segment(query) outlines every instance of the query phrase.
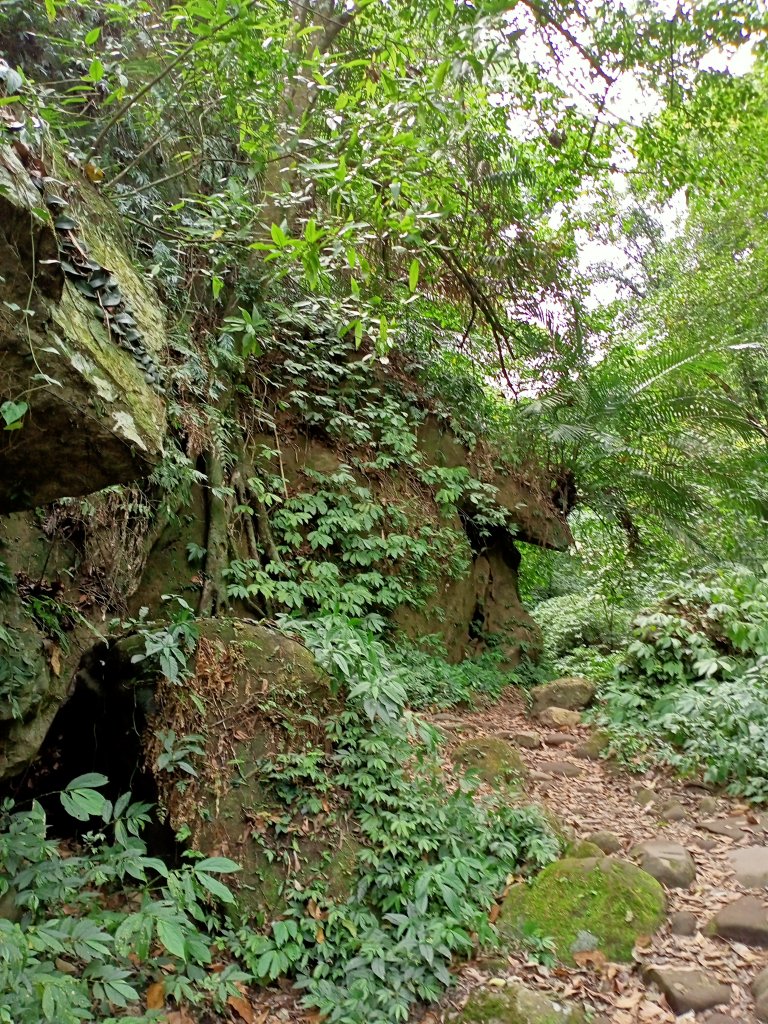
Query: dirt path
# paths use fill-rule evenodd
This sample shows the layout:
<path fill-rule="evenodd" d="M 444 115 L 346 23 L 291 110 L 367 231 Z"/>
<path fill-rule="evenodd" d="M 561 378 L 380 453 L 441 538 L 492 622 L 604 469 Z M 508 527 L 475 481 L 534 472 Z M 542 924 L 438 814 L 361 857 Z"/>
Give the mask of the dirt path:
<path fill-rule="evenodd" d="M 448 737 L 447 753 L 457 743 L 470 737 L 495 736 L 506 738 L 521 730 L 538 733 L 543 743 L 539 749 L 519 750 L 530 772 L 526 788 L 529 799 L 550 809 L 579 839 L 600 831 L 612 832 L 621 843 L 617 856 L 626 856 L 636 843 L 657 838 L 680 844 L 692 854 L 697 875 L 689 889 L 668 889 L 668 920 L 658 934 L 636 948 L 636 965 L 591 964 L 583 969 L 547 968 L 527 963 L 524 956 L 510 956 L 507 963 L 476 961 L 461 970 L 459 988 L 451 992 L 440 1008 L 423 1018 L 425 1023 L 448 1021 L 465 1001 L 470 990 L 495 978 L 516 977 L 530 985 L 567 997 L 597 1011 L 605 1024 L 655 1024 L 678 1021 L 726 1024 L 730 1020 L 751 1024 L 758 1020 L 749 984 L 768 963 L 768 950 L 703 935 L 700 931 L 719 909 L 746 894 L 760 899 L 765 906 L 766 889 L 747 889 L 737 881 L 728 855 L 743 847 L 768 846 L 768 815 L 756 815 L 743 805 L 718 797 L 658 771 L 640 776 L 626 774 L 604 761 L 591 761 L 574 753 L 591 733 L 586 726 L 556 733 L 528 719 L 518 696 L 473 713 L 457 712 L 432 718 Z M 643 970 L 650 965 L 700 969 L 731 988 L 731 1003 L 706 1011 L 675 1016 L 658 988 L 643 982 Z M 695 914 L 696 933 L 687 936 L 672 934 L 671 921 L 682 910 Z M 671 814 L 682 819 L 666 822 L 660 808 L 670 803 L 678 806 Z"/>

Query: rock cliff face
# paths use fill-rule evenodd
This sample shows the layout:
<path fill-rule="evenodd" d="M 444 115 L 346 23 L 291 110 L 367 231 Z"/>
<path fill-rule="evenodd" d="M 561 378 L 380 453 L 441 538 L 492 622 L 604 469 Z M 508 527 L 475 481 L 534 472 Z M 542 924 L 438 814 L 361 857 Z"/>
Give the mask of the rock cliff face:
<path fill-rule="evenodd" d="M 67 183 L 57 176 L 64 171 L 46 165 L 20 142 L 14 147 L 0 145 L 0 406 L 4 409 L 5 429 L 0 430 L 0 512 L 32 508 L 65 496 L 82 495 L 144 475 L 161 455 L 164 432 L 164 404 L 151 371 L 161 363 L 165 329 L 157 303 L 129 259 L 114 216 L 92 189 Z"/>
<path fill-rule="evenodd" d="M 465 443 L 434 411 L 406 372 L 397 371 L 397 396 L 358 357 L 333 352 L 336 391 L 330 396 L 285 354 L 258 373 L 266 391 L 240 402 L 238 428 L 247 440 L 217 481 L 194 436 L 210 410 L 191 407 L 188 395 L 181 396 L 190 485 L 170 498 L 146 482 L 172 441 L 167 434 L 164 405 L 168 374 L 162 306 L 136 266 L 113 213 L 95 189 L 19 144 L 0 147 L 0 417 L 0 610 L 0 779 L 14 777 L 32 762 L 61 709 L 88 690 L 110 701 L 118 691 L 103 686 L 103 640 L 109 621 L 149 610 L 149 619 L 163 620 L 166 595 L 175 595 L 201 614 L 250 621 L 293 606 L 262 595 L 252 599 L 224 587 L 213 607 L 205 599 L 215 569 L 233 562 L 257 573 L 267 564 L 279 596 L 283 572 L 311 604 L 311 573 L 338 572 L 351 587 L 377 580 L 371 607 L 412 638 L 439 633 L 450 656 L 458 660 L 492 642 L 503 649 L 510 667 L 537 645 L 536 627 L 521 605 L 517 589 L 518 541 L 562 549 L 570 536 L 546 486 Z M 278 481 L 277 505 L 287 509 L 332 487 L 337 498 L 349 485 L 374 512 L 369 527 L 356 525 L 360 552 L 391 539 L 367 562 L 334 538 L 315 542 L 321 532 L 306 510 L 274 541 L 277 528 L 261 492 L 270 479 Z M 440 540 L 439 558 L 427 539 L 411 558 L 401 591 L 386 590 L 387 578 L 406 571 L 393 550 L 411 534 Z M 371 433 L 322 430 L 324 410 L 337 402 L 338 420 L 365 417 Z M 450 470 L 477 485 L 447 503 L 439 491 Z M 395 422 L 407 457 L 395 457 L 386 436 Z M 133 685 L 130 664 L 121 663 L 115 686 Z M 284 685 L 268 664 L 263 670 L 270 693 Z M 387 411 L 377 418 L 376 402 Z"/>

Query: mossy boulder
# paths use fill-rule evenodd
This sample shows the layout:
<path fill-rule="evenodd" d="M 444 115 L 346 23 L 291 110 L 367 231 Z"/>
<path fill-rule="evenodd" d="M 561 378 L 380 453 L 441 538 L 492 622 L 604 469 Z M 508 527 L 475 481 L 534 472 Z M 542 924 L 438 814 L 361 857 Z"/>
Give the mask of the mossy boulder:
<path fill-rule="evenodd" d="M 574 963 L 574 953 L 599 950 L 611 961 L 630 962 L 635 941 L 641 936 L 653 934 L 664 920 L 665 900 L 663 888 L 655 879 L 630 862 L 612 857 L 577 859 L 570 856 L 543 869 L 530 886 L 521 885 L 514 887 L 505 900 L 499 921 L 502 932 L 511 939 L 518 938 L 526 926 L 553 939 L 558 957 L 565 963 Z"/>
<path fill-rule="evenodd" d="M 479 777 L 483 781 L 493 786 L 506 783 L 518 784 L 525 778 L 527 771 L 518 751 L 508 741 L 495 737 L 483 737 L 464 741 L 453 751 L 453 760 L 458 767 Z"/>
<path fill-rule="evenodd" d="M 563 677 L 542 685 L 534 687 L 531 691 L 532 709 L 534 715 L 538 715 L 546 709 L 552 707 L 570 710 L 581 710 L 587 707 L 593 700 L 596 692 L 596 684 L 582 677 Z"/>
<path fill-rule="evenodd" d="M 587 840 L 578 840 L 568 845 L 566 849 L 565 854 L 566 857 L 579 859 L 592 858 L 599 858 L 603 857 L 603 850 L 596 844 Z"/>
<path fill-rule="evenodd" d="M 324 793 L 312 780 L 313 765 L 330 752 L 324 722 L 342 707 L 330 688 L 330 680 L 304 645 L 271 627 L 233 619 L 200 620 L 199 635 L 192 675 L 182 688 L 161 682 L 154 695 L 158 709 L 148 724 L 147 737 L 154 737 L 158 730 L 174 729 L 177 735 L 201 735 L 206 754 L 194 763 L 199 777 L 191 780 L 160 772 L 155 772 L 172 826 L 189 830 L 191 844 L 209 855 L 226 854 L 243 867 L 234 879 L 240 890 L 240 904 L 250 917 L 272 919 L 284 909 L 283 889 L 295 879 L 303 884 L 322 877 L 331 896 L 343 900 L 352 885 L 360 845 L 333 792 Z M 286 788 L 296 787 L 297 797 L 290 808 L 277 788 L 284 775 Z M 156 740 L 148 739 L 149 759 L 156 754 Z"/>
<path fill-rule="evenodd" d="M 482 989 L 473 993 L 459 1016 L 455 1018 L 456 1024 L 586 1024 L 587 1019 L 583 1010 L 563 1001 L 552 998 L 517 983 L 512 983 L 503 987 Z"/>

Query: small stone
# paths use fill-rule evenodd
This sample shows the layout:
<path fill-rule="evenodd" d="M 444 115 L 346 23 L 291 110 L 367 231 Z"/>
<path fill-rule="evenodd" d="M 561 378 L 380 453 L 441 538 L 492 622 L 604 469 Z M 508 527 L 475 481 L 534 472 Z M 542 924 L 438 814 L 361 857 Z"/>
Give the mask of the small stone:
<path fill-rule="evenodd" d="M 564 677 L 533 688 L 531 692 L 533 714 L 539 714 L 547 708 L 557 708 L 575 710 L 585 709 L 593 701 L 596 691 L 596 684 L 582 677 Z"/>
<path fill-rule="evenodd" d="M 525 749 L 537 749 L 541 747 L 542 741 L 538 733 L 530 731 L 519 731 L 505 734 L 506 738 L 517 747 Z"/>
<path fill-rule="evenodd" d="M 669 822 L 675 822 L 684 820 L 687 816 L 686 812 L 682 805 L 677 800 L 672 800 L 662 806 L 659 811 L 659 816 L 661 820 Z"/>
<path fill-rule="evenodd" d="M 610 740 L 604 733 L 596 732 L 585 741 L 577 746 L 574 750 L 574 755 L 587 760 L 598 761 L 602 759 L 601 755 L 610 746 Z"/>
<path fill-rule="evenodd" d="M 763 1022 L 768 1021 L 768 968 L 766 968 L 757 975 L 752 984 L 752 991 L 755 998 L 756 1006 L 756 1015 L 758 1020 Z"/>
<path fill-rule="evenodd" d="M 715 814 L 719 807 L 719 801 L 714 796 L 703 796 L 699 802 L 699 809 L 702 814 L 711 815 Z"/>
<path fill-rule="evenodd" d="M 698 929 L 697 918 L 695 913 L 688 911 L 679 911 L 670 915 L 670 928 L 673 935 L 680 936 L 691 936 L 695 935 Z"/>
<path fill-rule="evenodd" d="M 456 1019 L 456 1024 L 467 1024 L 480 1021 L 488 1023 L 507 1021 L 524 1021 L 530 1024 L 585 1024 L 586 1017 L 582 1009 L 558 997 L 553 998 L 517 982 L 508 981 L 500 986 L 492 984 L 498 979 L 490 979 L 488 985 L 472 992 L 463 1010 Z"/>
<path fill-rule="evenodd" d="M 552 781 L 552 777 L 549 773 L 542 771 L 536 770 L 532 770 L 529 775 L 530 780 L 540 782 Z"/>
<path fill-rule="evenodd" d="M 594 844 L 607 854 L 618 853 L 622 848 L 622 842 L 617 836 L 609 831 L 600 831 L 589 834 L 586 838 L 586 841 Z"/>
<path fill-rule="evenodd" d="M 760 948 L 768 948 L 768 913 L 761 901 L 752 896 L 744 896 L 719 911 L 707 926 L 706 933 Z"/>
<path fill-rule="evenodd" d="M 568 732 L 552 732 L 544 735 L 543 739 L 543 743 L 548 746 L 560 746 L 572 742 L 573 738 Z"/>
<path fill-rule="evenodd" d="M 734 840 L 738 840 L 744 838 L 744 832 L 740 827 L 730 824 L 720 819 L 715 819 L 708 821 L 700 822 L 697 827 L 713 834 L 724 836 Z"/>
<path fill-rule="evenodd" d="M 739 883 L 747 888 L 768 888 L 768 848 L 761 846 L 748 846 L 731 851 L 728 856 L 730 862 Z"/>
<path fill-rule="evenodd" d="M 707 852 L 710 852 L 718 846 L 717 840 L 702 838 L 697 837 L 695 841 L 696 846 Z"/>
<path fill-rule="evenodd" d="M 544 725 L 555 728 L 574 728 L 581 724 L 581 716 L 579 712 L 574 710 L 569 710 L 557 707 L 547 707 L 538 716 L 540 722 Z"/>
<path fill-rule="evenodd" d="M 730 986 L 716 982 L 709 973 L 695 969 L 676 969 L 664 967 L 651 967 L 646 972 L 646 977 L 660 988 L 664 994 L 671 1009 L 678 1015 L 694 1011 L 698 1012 L 717 1006 L 728 1004 L 731 1000 L 732 994 Z"/>
<path fill-rule="evenodd" d="M 660 882 L 670 888 L 688 888 L 696 877 L 696 867 L 690 853 L 681 845 L 660 840 L 652 840 L 636 845 L 629 855 L 638 860 L 641 868 Z"/>
<path fill-rule="evenodd" d="M 579 777 L 582 773 L 582 769 L 570 762 L 562 761 L 564 762 L 557 761 L 551 762 L 547 765 L 548 772 L 553 776 L 558 777 Z"/>
<path fill-rule="evenodd" d="M 648 788 L 640 788 L 635 793 L 635 800 L 642 806 L 647 806 L 655 801 L 658 795 L 655 790 Z"/>

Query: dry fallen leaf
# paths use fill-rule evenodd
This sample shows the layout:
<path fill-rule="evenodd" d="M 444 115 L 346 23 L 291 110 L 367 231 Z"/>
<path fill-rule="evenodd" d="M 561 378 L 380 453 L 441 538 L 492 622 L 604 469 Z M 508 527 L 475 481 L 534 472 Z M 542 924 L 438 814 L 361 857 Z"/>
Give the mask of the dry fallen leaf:
<path fill-rule="evenodd" d="M 161 981 L 150 984 L 146 992 L 146 1008 L 149 1010 L 162 1009 L 165 1003 L 165 994 L 164 983 Z"/>
<path fill-rule="evenodd" d="M 196 1024 L 194 1019 L 185 1008 L 181 1008 L 180 1010 L 172 1011 L 166 1014 L 164 1020 L 165 1024 Z"/>
<path fill-rule="evenodd" d="M 238 996 L 229 996 L 227 1003 L 238 1015 L 246 1024 L 254 1024 L 254 1011 L 249 1001 L 242 997 Z"/>
<path fill-rule="evenodd" d="M 51 646 L 50 659 L 50 665 L 53 672 L 57 677 L 61 675 L 61 652 L 59 647 L 55 644 Z"/>
<path fill-rule="evenodd" d="M 596 970 L 602 970 L 607 964 L 607 958 L 603 952 L 598 949 L 593 951 L 586 951 L 578 952 L 573 954 L 573 960 L 581 967 L 592 967 Z"/>

